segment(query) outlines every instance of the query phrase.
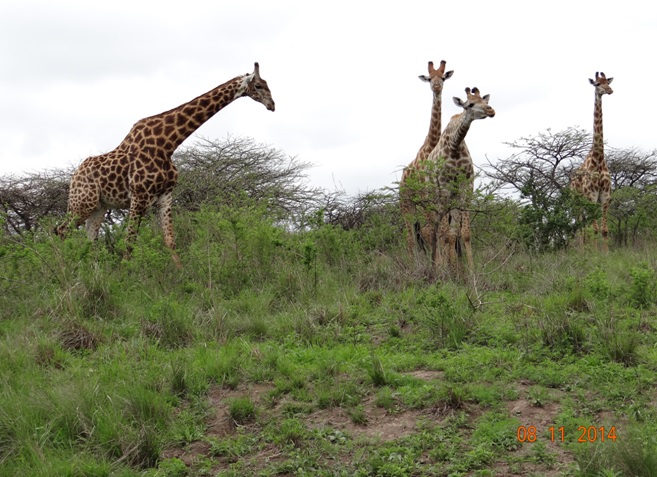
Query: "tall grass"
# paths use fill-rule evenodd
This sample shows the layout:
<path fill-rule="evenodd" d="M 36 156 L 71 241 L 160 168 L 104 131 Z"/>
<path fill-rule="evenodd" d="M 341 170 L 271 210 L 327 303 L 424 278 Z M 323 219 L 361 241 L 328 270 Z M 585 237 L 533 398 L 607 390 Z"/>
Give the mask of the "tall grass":
<path fill-rule="evenodd" d="M 176 218 L 182 270 L 175 269 L 154 222 L 144 222 L 129 262 L 121 259 L 121 234 L 109 229 L 103 240 L 90 244 L 79 230 L 63 242 L 41 233 L 19 239 L 0 236 L 0 475 L 136 475 L 181 467 L 165 458 L 171 447 L 212 440 L 206 423 L 225 418 L 250 432 L 249 449 L 276 447 L 279 452 L 299 460 L 305 447 L 325 457 L 305 455 L 317 470 L 332 462 L 346 472 L 356 472 L 339 447 L 326 448 L 308 416 L 316 412 L 344 412 L 353 427 L 372 424 L 370 405 L 390 413 L 418 411 L 448 416 L 463 427 L 424 455 L 418 440 L 408 455 L 434 460 L 435 472 L 463 472 L 494 465 L 493 452 L 511 452 L 514 420 L 499 410 L 521 381 L 543 389 L 578 390 L 596 396 L 604 408 L 625 420 L 654 418 L 648 406 L 657 363 L 654 316 L 656 307 L 654 248 L 615 250 L 604 256 L 589 251 L 571 250 L 542 255 L 480 247 L 476 253 L 478 285 L 483 305 L 474 308 L 464 285 L 433 280 L 427 257 L 406 255 L 402 232 L 376 216 L 361 229 L 348 231 L 318 222 L 296 233 L 270 221 L 261 207 L 225 207 L 191 212 Z M 365 447 L 359 451 L 361 460 L 392 475 L 421 465 L 398 449 Z M 215 442 L 208 459 L 249 452 L 232 450 L 244 437 Z M 425 368 L 443 374 L 430 383 L 407 374 Z M 576 457 L 589 467 L 605 460 L 595 453 Z M 626 451 L 623 460 L 653 465 L 645 458 Z M 585 398 L 574 396 L 572 405 L 586 416 Z M 218 392 L 226 407 L 218 417 L 208 403 L 218 406 Z M 467 453 L 457 451 L 456 435 Z M 437 458 L 451 459 L 452 467 Z"/>

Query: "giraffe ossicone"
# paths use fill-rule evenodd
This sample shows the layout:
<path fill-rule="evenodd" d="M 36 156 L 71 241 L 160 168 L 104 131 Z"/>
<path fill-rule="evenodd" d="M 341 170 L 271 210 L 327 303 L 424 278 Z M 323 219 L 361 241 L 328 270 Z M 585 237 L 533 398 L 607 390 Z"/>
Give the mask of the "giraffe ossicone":
<path fill-rule="evenodd" d="M 256 61 L 253 73 L 238 76 L 195 98 L 190 101 L 168 111 L 137 121 L 122 142 L 113 151 L 85 159 L 73 174 L 70 184 L 67 217 L 54 231 L 63 238 L 71 222 L 77 227 L 84 223 L 89 240 L 96 239 L 106 213 L 110 209 L 129 209 L 127 241 L 128 247 L 126 254 L 128 255 L 142 218 L 150 207 L 156 206 L 166 245 L 171 249 L 174 262 L 180 267 L 180 261 L 175 250 L 175 240 L 172 219 L 172 193 L 179 174 L 172 160 L 173 152 L 196 130 L 224 107 L 241 97 L 249 97 L 262 104 L 270 111 L 275 111 L 275 104 L 266 81 L 260 77 L 259 65 Z"/>

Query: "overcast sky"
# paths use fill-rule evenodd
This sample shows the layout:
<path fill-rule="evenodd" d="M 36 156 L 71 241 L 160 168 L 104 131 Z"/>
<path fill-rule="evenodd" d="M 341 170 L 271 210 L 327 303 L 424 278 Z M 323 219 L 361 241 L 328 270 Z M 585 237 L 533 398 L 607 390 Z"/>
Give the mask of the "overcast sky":
<path fill-rule="evenodd" d="M 428 84 L 417 78 L 427 72 L 427 62 L 444 60 L 455 75 L 445 83 L 443 98 L 443 127 L 458 110 L 451 97 L 465 97 L 464 88 L 477 86 L 483 94 L 490 94 L 496 117 L 475 122 L 465 139 L 477 166 L 506 158 L 513 152 L 502 143 L 550 129 L 556 132 L 573 125 L 592 130 L 594 92 L 588 81 L 599 70 L 614 78 L 614 94 L 603 98 L 605 140 L 613 147 L 657 148 L 652 100 L 643 102 L 657 73 L 653 52 L 657 41 L 657 9 L 645 0 L 532 2 L 526 1 L 342 1 L 321 2 L 284 0 L 176 1 L 1 0 L 0 9 L 0 174 L 19 173 L 78 165 L 87 156 L 104 153 L 116 147 L 137 120 L 175 107 L 238 75 L 253 71 L 254 60 L 260 63 L 261 76 L 267 80 L 277 106 L 274 113 L 248 98 L 238 99 L 207 122 L 195 134 L 210 139 L 245 135 L 315 165 L 310 172 L 311 184 L 332 189 L 337 186 L 351 193 L 392 185 L 417 152 L 427 134 L 432 97 Z M 194 144 L 193 135 L 184 145 Z"/>

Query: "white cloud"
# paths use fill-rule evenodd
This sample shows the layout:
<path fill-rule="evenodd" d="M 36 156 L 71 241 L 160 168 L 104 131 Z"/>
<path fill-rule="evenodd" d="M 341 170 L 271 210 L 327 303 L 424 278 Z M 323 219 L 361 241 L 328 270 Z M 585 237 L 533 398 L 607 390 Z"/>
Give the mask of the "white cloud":
<path fill-rule="evenodd" d="M 317 185 L 343 184 L 351 192 L 385 186 L 397 179 L 402 166 L 413 159 L 427 132 L 432 93 L 416 77 L 426 72 L 427 61 L 445 59 L 455 74 L 444 86 L 443 127 L 457 110 L 450 97 L 462 96 L 465 86 L 477 86 L 490 96 L 497 117 L 474 124 L 466 140 L 477 165 L 509 154 L 503 143 L 550 128 L 558 130 L 571 126 L 592 127 L 593 92 L 587 80 L 599 69 L 614 77 L 615 94 L 604 99 L 605 139 L 613 145 L 656 148 L 650 110 L 634 100 L 657 71 L 644 54 L 657 33 L 645 2 L 630 0 L 601 9 L 597 2 L 556 0 L 543 6 L 512 1 L 455 3 L 415 1 L 396 3 L 336 1 L 322 4 L 296 1 L 209 2 L 197 0 L 183 2 L 124 0 L 103 3 L 74 0 L 4 0 L 0 6 L 0 173 L 65 166 L 116 146 L 136 120 L 172 108 L 251 68 L 259 60 L 263 77 L 269 82 L 278 109 L 273 113 L 244 98 L 219 113 L 198 131 L 205 138 L 245 135 L 317 165 L 311 176 Z"/>

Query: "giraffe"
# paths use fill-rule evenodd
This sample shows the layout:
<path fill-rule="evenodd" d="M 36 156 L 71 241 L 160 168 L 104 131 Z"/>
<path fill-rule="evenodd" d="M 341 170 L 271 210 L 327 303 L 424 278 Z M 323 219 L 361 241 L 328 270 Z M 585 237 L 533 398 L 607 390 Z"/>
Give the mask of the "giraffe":
<path fill-rule="evenodd" d="M 428 62 L 428 75 L 420 75 L 418 79 L 429 83 L 433 96 L 429 131 L 422 146 L 419 150 L 414 160 L 404 169 L 400 183 L 400 204 L 407 230 L 409 252 L 413 252 L 417 246 L 424 251 L 432 234 L 431 226 L 427 221 L 422 227 L 417 217 L 417 208 L 421 199 L 422 191 L 417 190 L 417 187 L 428 179 L 428 175 L 426 159 L 437 144 L 441 134 L 442 94 L 444 82 L 453 75 L 453 70 L 445 72 L 446 61 L 442 60 L 438 69 L 435 69 L 432 61 Z"/>
<path fill-rule="evenodd" d="M 432 213 L 433 233 L 431 245 L 432 257 L 438 273 L 445 262 L 439 250 L 438 242 L 442 240 L 450 269 L 455 270 L 457 266 L 456 259 L 456 250 L 457 240 L 460 236 L 465 251 L 469 272 L 474 272 L 474 267 L 471 249 L 471 239 L 469 205 L 474 188 L 474 169 L 471 156 L 464 140 L 473 121 L 495 116 L 495 110 L 488 104 L 490 95 L 481 96 L 478 88 L 465 88 L 466 96 L 465 102 L 457 97 L 453 98 L 454 103 L 464 109 L 462 113 L 453 116 L 443 132 L 438 143 L 427 160 L 438 164 L 435 176 L 438 191 Z"/>
<path fill-rule="evenodd" d="M 589 81 L 595 88 L 593 143 L 590 151 L 585 160 L 575 173 L 571 182 L 571 188 L 592 202 L 600 205 L 602 209 L 601 230 L 603 241 L 603 251 L 608 251 L 608 238 L 607 213 L 611 200 L 611 180 L 608 168 L 604 158 L 603 122 L 602 113 L 602 96 L 606 94 L 612 94 L 614 90 L 609 86 L 614 78 L 607 78 L 603 72 L 595 72 L 595 80 L 589 78 Z M 592 223 L 596 237 L 599 231 L 597 220 Z M 580 244 L 584 243 L 584 235 L 583 230 L 580 234 Z"/>
<path fill-rule="evenodd" d="M 108 209 L 129 209 L 126 256 L 130 255 L 130 245 L 136 235 L 142 218 L 151 206 L 156 206 L 166 246 L 171 249 L 174 262 L 180 267 L 180 261 L 175 250 L 175 241 L 172 220 L 172 192 L 177 180 L 178 172 L 172 160 L 173 153 L 192 133 L 219 111 L 238 98 L 247 96 L 262 104 L 271 112 L 276 108 L 266 81 L 260 77 L 259 65 L 256 61 L 253 73 L 238 76 L 176 108 L 137 121 L 122 142 L 113 151 L 85 159 L 73 174 L 70 184 L 67 218 L 55 229 L 55 233 L 63 238 L 72 220 L 77 229 L 84 222 L 88 238 L 93 241 L 97 238 L 101 224 Z"/>

